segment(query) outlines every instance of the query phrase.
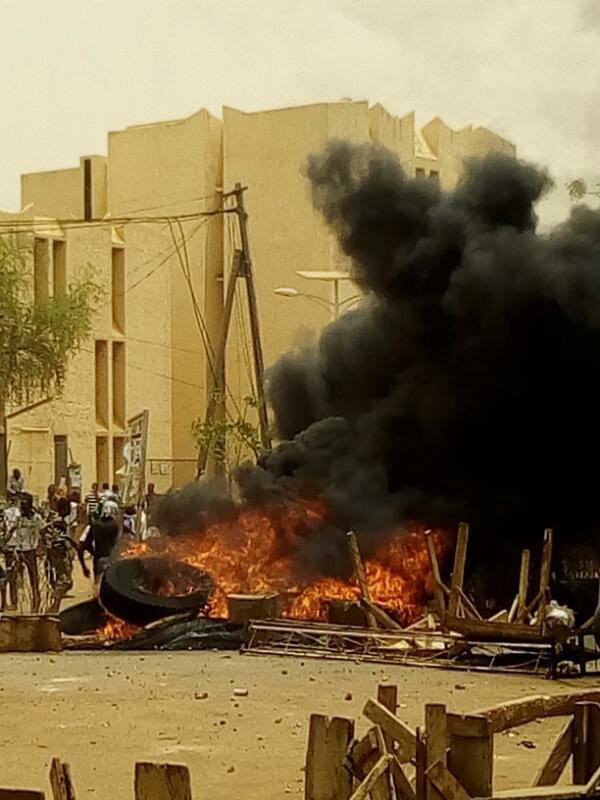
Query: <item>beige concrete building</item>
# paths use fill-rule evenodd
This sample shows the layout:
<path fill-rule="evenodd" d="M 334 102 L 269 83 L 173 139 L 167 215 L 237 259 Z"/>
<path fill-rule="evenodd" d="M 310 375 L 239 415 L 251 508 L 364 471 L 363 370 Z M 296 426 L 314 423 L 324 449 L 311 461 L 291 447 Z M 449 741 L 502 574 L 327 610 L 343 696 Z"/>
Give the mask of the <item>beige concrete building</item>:
<path fill-rule="evenodd" d="M 211 377 L 210 353 L 217 341 L 222 315 L 223 289 L 238 236 L 232 216 L 198 216 L 221 207 L 221 194 L 240 182 L 244 184 L 266 366 L 295 344 L 314 336 L 330 321 L 334 281 L 307 281 L 297 272 L 346 270 L 348 266 L 322 221 L 313 211 L 302 168 L 307 156 L 333 138 L 381 143 L 397 154 L 407 173 L 452 188 L 460 178 L 464 158 L 496 150 L 514 155 L 515 146 L 483 127 L 453 131 L 438 117 L 418 131 L 413 114 L 395 118 L 380 105 L 346 101 L 250 113 L 224 107 L 221 121 L 204 109 L 185 119 L 131 127 L 108 134 L 107 156 L 83 157 L 75 168 L 22 176 L 22 212 L 3 216 L 27 227 L 20 240 L 29 248 L 32 284 L 39 296 L 59 291 L 82 270 L 91 269 L 106 288 L 105 298 L 95 320 L 93 338 L 69 366 L 64 393 L 29 410 L 12 409 L 4 436 L 9 468 L 20 466 L 31 490 L 39 494 L 73 462 L 81 465 L 85 487 L 94 479 L 112 481 L 121 464 L 127 420 L 147 408 L 150 414 L 147 478 L 162 491 L 191 479 L 197 452 L 191 435 L 191 421 L 203 413 Z M 239 291 L 235 304 L 227 357 L 228 386 L 237 401 L 252 391 L 246 299 Z M 347 280 L 340 286 L 342 302 L 357 292 Z M 280 286 L 298 290 L 295 297 L 275 294 Z"/>

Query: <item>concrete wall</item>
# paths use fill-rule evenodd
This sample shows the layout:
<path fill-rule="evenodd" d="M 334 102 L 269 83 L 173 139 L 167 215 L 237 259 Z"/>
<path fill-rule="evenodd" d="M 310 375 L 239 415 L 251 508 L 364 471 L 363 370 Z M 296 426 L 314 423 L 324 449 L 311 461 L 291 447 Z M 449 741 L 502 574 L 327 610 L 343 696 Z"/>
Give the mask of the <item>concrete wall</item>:
<path fill-rule="evenodd" d="M 128 329 L 128 335 L 148 340 L 144 346 L 130 341 L 130 348 L 139 350 L 139 359 L 160 361 L 165 376 L 163 389 L 170 394 L 169 413 L 150 416 L 150 430 L 161 442 L 164 472 L 167 458 L 177 459 L 167 466 L 170 479 L 177 486 L 194 476 L 196 450 L 191 433 L 191 421 L 204 412 L 207 392 L 207 360 L 203 338 L 215 346 L 219 328 L 222 280 L 222 218 L 190 219 L 171 229 L 166 223 L 126 226 L 126 238 L 137 242 L 136 251 L 129 256 L 128 269 L 133 276 L 128 293 L 128 306 L 141 309 L 132 313 L 136 330 Z M 214 209 L 220 204 L 220 196 L 214 192 L 222 183 L 221 121 L 202 110 L 186 119 L 152 125 L 136 126 L 109 134 L 109 157 L 108 204 L 113 215 L 143 216 L 188 215 Z M 146 267 L 141 266 L 153 253 L 158 257 Z M 155 274 L 144 280 L 144 274 L 155 269 Z M 147 234 L 152 236 L 152 245 L 148 247 Z M 203 316 L 207 329 L 200 331 Z"/>
<path fill-rule="evenodd" d="M 309 155 L 322 149 L 329 139 L 338 138 L 361 142 L 369 140 L 369 112 L 367 102 L 343 102 L 252 113 L 245 113 L 229 108 L 223 108 L 223 185 L 229 189 L 238 182 L 248 187 L 245 198 L 249 219 L 249 233 L 257 292 L 265 362 L 267 369 L 286 349 L 314 339 L 332 315 L 319 304 L 303 297 L 286 298 L 274 294 L 277 287 L 293 287 L 328 301 L 332 300 L 331 286 L 321 281 L 305 281 L 296 274 L 298 270 L 322 270 L 346 266 L 330 233 L 312 208 L 308 183 L 302 171 Z M 247 372 L 251 371 L 251 355 L 244 283 L 240 281 L 238 302 L 230 337 L 227 368 L 228 382 L 237 398 L 242 398 L 252 390 Z M 225 242 L 225 263 L 228 270 L 231 263 L 233 236 L 226 227 Z"/>
<path fill-rule="evenodd" d="M 21 176 L 21 204 L 24 209 L 30 204 L 34 205 L 36 215 L 65 219 L 71 218 L 80 219 L 84 217 L 84 161 L 89 160 L 91 167 L 91 186 L 92 218 L 102 218 L 107 212 L 107 167 L 106 158 L 99 156 L 81 157 L 79 167 L 60 170 L 25 174 Z"/>

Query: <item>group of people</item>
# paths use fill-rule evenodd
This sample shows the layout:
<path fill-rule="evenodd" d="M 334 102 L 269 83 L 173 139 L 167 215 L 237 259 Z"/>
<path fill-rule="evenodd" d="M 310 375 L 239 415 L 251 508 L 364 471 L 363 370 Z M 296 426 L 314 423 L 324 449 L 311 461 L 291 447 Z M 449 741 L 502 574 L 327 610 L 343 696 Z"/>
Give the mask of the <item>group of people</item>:
<path fill-rule="evenodd" d="M 34 499 L 26 490 L 25 482 L 19 470 L 14 469 L 8 481 L 7 490 L 8 504 L 3 513 L 3 524 L 0 530 L 0 610 L 15 609 L 18 604 L 19 584 L 26 574 L 30 585 L 32 614 L 39 611 L 41 602 L 40 581 L 40 569 L 42 565 L 52 594 L 49 611 L 58 611 L 61 601 L 73 586 L 73 562 L 76 554 L 84 575 L 89 578 L 90 572 L 86 559 L 91 556 L 94 578 L 97 582 L 106 568 L 120 538 L 145 537 L 135 506 L 122 506 L 118 486 L 104 483 L 101 488 L 94 482 L 82 501 L 78 491 L 67 492 L 66 487 L 49 486 L 45 503 L 37 510 L 34 506 Z M 149 484 L 145 499 L 145 511 L 153 505 L 155 497 L 154 484 Z M 141 522 L 145 521 L 146 513 L 140 509 Z"/>

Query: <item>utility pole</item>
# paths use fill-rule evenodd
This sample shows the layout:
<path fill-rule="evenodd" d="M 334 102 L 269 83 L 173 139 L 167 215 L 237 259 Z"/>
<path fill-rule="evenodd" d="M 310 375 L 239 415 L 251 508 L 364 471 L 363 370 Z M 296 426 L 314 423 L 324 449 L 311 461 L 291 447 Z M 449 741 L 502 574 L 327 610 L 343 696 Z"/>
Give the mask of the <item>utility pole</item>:
<path fill-rule="evenodd" d="M 210 421 L 214 416 L 218 402 L 225 403 L 226 386 L 225 363 L 226 348 L 238 278 L 244 278 L 246 283 L 252 344 L 257 397 L 260 436 L 261 444 L 264 449 L 269 449 L 271 445 L 269 431 L 264 376 L 264 361 L 261 341 L 257 302 L 249 244 L 247 224 L 248 215 L 245 209 L 243 194 L 246 188 L 237 183 L 234 190 L 222 197 L 235 196 L 236 206 L 232 210 L 238 218 L 241 244 L 241 250 L 235 251 L 224 304 L 221 330 L 216 349 L 212 373 L 211 391 L 208 399 L 205 417 L 206 422 Z M 205 473 L 209 454 L 208 448 L 199 448 L 197 463 L 197 477 L 199 478 Z"/>

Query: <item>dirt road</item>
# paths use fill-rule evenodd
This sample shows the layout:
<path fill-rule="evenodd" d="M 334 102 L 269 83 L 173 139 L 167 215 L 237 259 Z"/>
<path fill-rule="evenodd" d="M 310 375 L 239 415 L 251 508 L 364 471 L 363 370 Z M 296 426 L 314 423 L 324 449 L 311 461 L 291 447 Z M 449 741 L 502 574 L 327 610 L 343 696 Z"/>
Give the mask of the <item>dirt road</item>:
<path fill-rule="evenodd" d="M 3 713 L 0 739 L 0 786 L 47 788 L 47 771 L 53 755 L 71 763 L 78 799 L 126 800 L 133 797 L 133 763 L 140 759 L 186 763 L 191 767 L 195 800 L 281 800 L 302 795 L 308 717 L 311 712 L 360 718 L 362 706 L 380 681 L 399 684 L 400 716 L 413 726 L 421 722 L 423 702 L 445 702 L 453 710 L 469 711 L 502 700 L 535 693 L 549 693 L 593 685 L 590 680 L 553 683 L 539 678 L 472 674 L 439 670 L 251 656 L 211 652 L 162 654 L 66 653 L 54 656 L 0 655 L 0 707 Z M 515 736 L 498 735 L 496 751 L 497 786 L 511 787 L 531 779 L 561 723 L 554 721 L 534 724 L 519 730 Z M 247 697 L 234 697 L 234 688 L 248 689 Z M 525 739 L 534 743 L 534 750 L 521 744 Z M 358 730 L 368 727 L 361 719 Z"/>

